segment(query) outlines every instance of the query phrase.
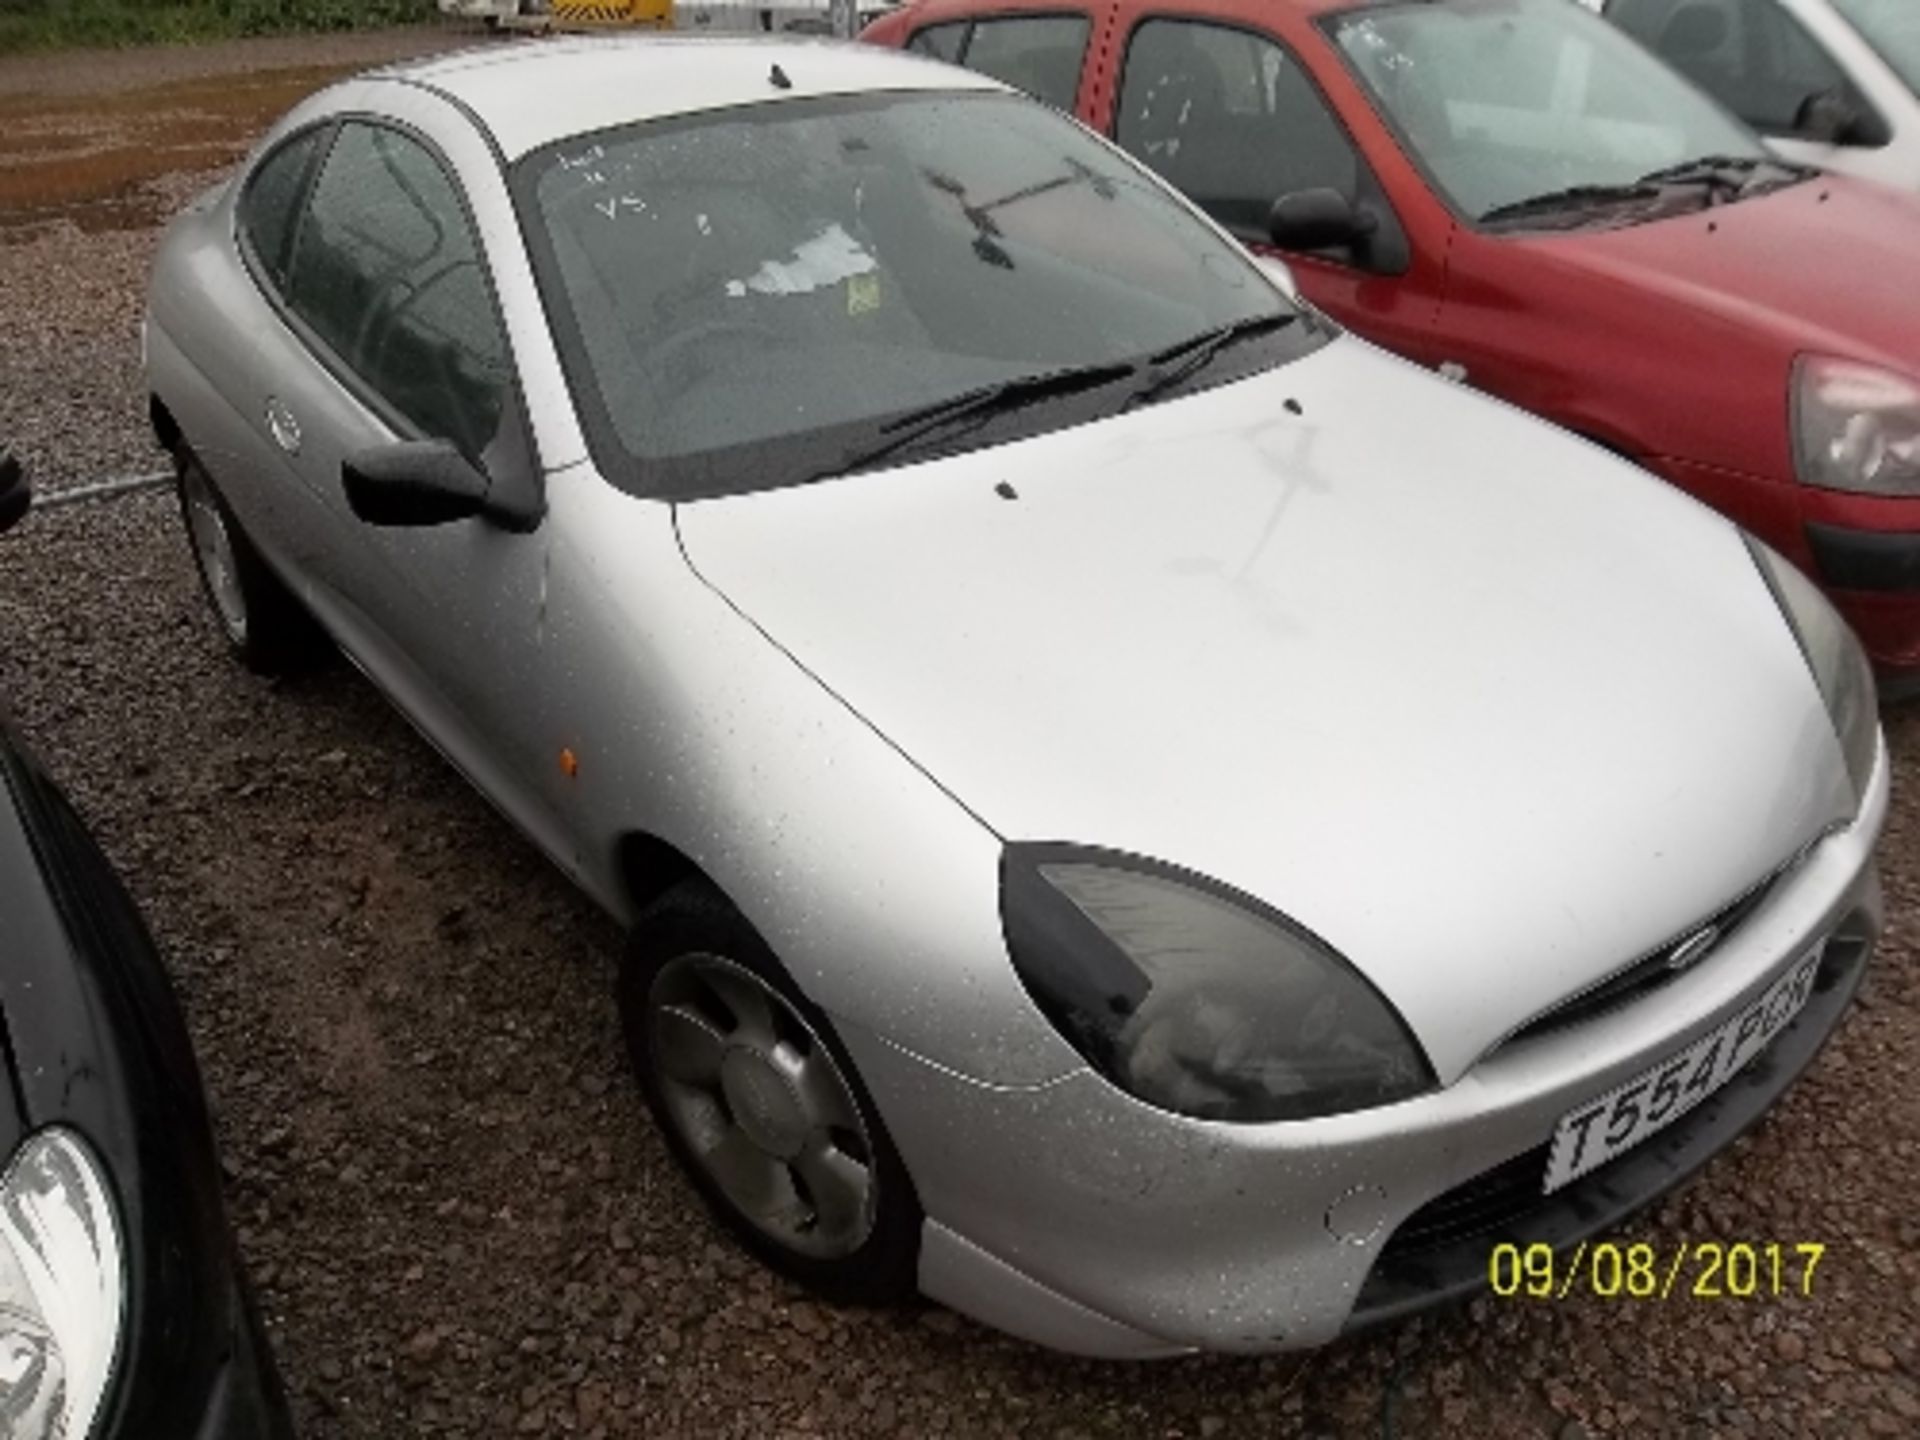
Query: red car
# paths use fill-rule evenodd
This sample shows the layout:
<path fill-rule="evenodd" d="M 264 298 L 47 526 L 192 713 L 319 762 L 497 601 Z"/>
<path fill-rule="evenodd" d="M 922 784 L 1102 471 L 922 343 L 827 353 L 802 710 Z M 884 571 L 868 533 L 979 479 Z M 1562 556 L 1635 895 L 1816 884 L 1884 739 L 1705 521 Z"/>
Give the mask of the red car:
<path fill-rule="evenodd" d="M 1219 223 L 1257 250 L 1283 253 L 1305 295 L 1363 336 L 1547 417 L 1637 461 L 1730 515 L 1821 579 L 1897 689 L 1920 687 L 1920 198 L 1820 173 L 1772 157 L 1750 130 L 1629 38 L 1565 0 L 922 0 L 871 25 L 861 38 L 969 65 L 1069 110 L 1178 185 Z"/>

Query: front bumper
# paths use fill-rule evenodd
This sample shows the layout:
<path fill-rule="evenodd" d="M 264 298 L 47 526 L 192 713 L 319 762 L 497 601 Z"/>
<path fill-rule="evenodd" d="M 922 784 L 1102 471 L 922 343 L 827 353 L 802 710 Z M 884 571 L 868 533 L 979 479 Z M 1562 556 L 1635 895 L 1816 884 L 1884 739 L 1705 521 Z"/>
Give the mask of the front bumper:
<path fill-rule="evenodd" d="M 1616 1225 L 1684 1182 L 1765 1115 L 1823 1048 L 1860 985 L 1874 944 L 1862 909 L 1851 916 L 1851 929 L 1830 939 L 1813 996 L 1799 1016 L 1723 1088 L 1646 1142 L 1549 1197 L 1539 1194 L 1549 1148 L 1545 1143 L 1439 1196 L 1402 1224 L 1377 1257 L 1344 1328 L 1350 1331 L 1397 1319 L 1425 1308 L 1476 1293 L 1487 1284 L 1490 1250 L 1503 1243 L 1568 1249 Z"/>
<path fill-rule="evenodd" d="M 1016 1335 L 1082 1354 L 1141 1357 L 1193 1349 L 1264 1351 L 1317 1346 L 1352 1328 L 1464 1294 L 1484 1280 L 1489 1249 L 1503 1238 L 1567 1244 L 1610 1225 L 1683 1179 L 1768 1109 L 1838 1024 L 1880 933 L 1881 901 L 1871 856 L 1888 808 L 1888 760 L 1883 746 L 1862 813 L 1851 827 L 1821 840 L 1707 961 L 1647 996 L 1577 1024 L 1506 1043 L 1446 1089 L 1379 1110 L 1296 1124 L 1237 1126 L 1189 1120 L 1145 1107 L 1086 1070 L 1037 1088 L 995 1088 L 963 1079 L 856 1027 L 842 1032 L 914 1177 L 928 1217 L 921 1285 L 932 1297 Z M 1659 1062 L 1738 1012 L 1821 942 L 1830 942 L 1819 988 L 1797 1021 L 1746 1071 L 1681 1121 L 1556 1197 L 1538 1198 L 1539 1169 L 1520 1179 L 1539 1203 L 1509 1206 L 1491 1229 L 1455 1235 L 1441 1248 L 1395 1245 L 1395 1236 L 1431 1206 L 1544 1145 L 1563 1114 Z"/>

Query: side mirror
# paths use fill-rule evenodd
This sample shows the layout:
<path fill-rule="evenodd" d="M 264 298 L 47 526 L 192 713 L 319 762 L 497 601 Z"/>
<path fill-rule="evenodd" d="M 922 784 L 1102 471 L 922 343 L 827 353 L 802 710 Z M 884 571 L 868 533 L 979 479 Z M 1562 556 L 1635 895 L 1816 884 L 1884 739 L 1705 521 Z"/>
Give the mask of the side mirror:
<path fill-rule="evenodd" d="M 1864 143 L 1866 127 L 1865 118 L 1858 106 L 1840 90 L 1827 90 L 1809 96 L 1799 107 L 1793 122 L 1793 136 L 1819 143 L 1839 146 Z"/>
<path fill-rule="evenodd" d="M 1289 251 L 1308 251 L 1359 246 L 1379 229 L 1379 219 L 1370 211 L 1356 207 L 1346 196 L 1331 188 L 1318 188 L 1285 194 L 1274 202 L 1268 218 L 1268 233 L 1274 245 Z"/>
<path fill-rule="evenodd" d="M 429 527 L 482 515 L 486 510 L 490 481 L 448 441 L 401 441 L 360 451 L 342 462 L 342 484 L 350 507 L 358 518 L 369 524 L 394 527 Z"/>
<path fill-rule="evenodd" d="M 0 534 L 11 529 L 27 514 L 31 504 L 31 487 L 22 467 L 6 445 L 0 444 Z"/>

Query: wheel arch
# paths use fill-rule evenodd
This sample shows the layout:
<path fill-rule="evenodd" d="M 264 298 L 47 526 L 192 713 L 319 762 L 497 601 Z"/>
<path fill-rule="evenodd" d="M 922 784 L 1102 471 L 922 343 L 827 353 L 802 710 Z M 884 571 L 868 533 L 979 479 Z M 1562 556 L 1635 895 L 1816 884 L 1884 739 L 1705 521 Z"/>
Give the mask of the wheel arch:
<path fill-rule="evenodd" d="M 178 458 L 184 443 L 184 433 L 173 413 L 158 393 L 149 392 L 148 415 L 152 431 L 160 447 L 169 454 Z"/>
<path fill-rule="evenodd" d="M 636 918 L 670 889 L 688 880 L 699 880 L 724 896 L 726 892 L 703 867 L 675 845 L 655 834 L 641 829 L 631 829 L 622 833 L 615 842 L 615 873 L 620 899 L 628 909 L 629 919 Z"/>
<path fill-rule="evenodd" d="M 1569 426 L 1576 435 L 1626 461 L 1644 467 L 1641 457 L 1644 451 L 1625 437 L 1588 423 L 1577 423 Z"/>

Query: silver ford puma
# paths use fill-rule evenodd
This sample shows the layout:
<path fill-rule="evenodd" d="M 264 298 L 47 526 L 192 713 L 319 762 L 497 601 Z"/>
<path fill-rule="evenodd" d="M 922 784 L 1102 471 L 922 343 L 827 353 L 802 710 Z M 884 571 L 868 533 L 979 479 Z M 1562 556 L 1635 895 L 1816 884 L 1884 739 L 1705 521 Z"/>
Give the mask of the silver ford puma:
<path fill-rule="evenodd" d="M 1482 1285 L 1498 1243 L 1575 1244 L 1679 1182 L 1770 1107 L 1842 1019 L 1881 924 L 1872 860 L 1889 784 L 1870 676 L 1854 640 L 1808 582 L 1726 522 L 1596 449 L 1346 337 L 1179 197 L 1079 125 L 982 77 L 878 49 L 656 38 L 490 49 L 368 74 L 310 98 L 168 232 L 153 279 L 145 349 L 156 429 L 177 460 L 185 525 L 219 624 L 241 660 L 273 668 L 328 635 L 471 780 L 633 934 L 618 993 L 640 1086 L 680 1162 L 719 1218 L 770 1265 L 840 1300 L 923 1292 L 1016 1334 L 1093 1355 L 1302 1347 Z"/>

